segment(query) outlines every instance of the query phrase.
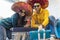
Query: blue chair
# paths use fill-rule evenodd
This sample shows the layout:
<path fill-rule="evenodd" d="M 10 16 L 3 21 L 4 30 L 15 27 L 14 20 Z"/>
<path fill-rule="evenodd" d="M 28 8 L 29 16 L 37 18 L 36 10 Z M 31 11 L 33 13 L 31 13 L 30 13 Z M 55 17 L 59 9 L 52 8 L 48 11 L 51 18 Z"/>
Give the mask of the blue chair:
<path fill-rule="evenodd" d="M 38 31 L 31 31 L 29 32 L 30 38 L 30 40 L 38 40 Z"/>
<path fill-rule="evenodd" d="M 39 34 L 40 32 L 40 39 L 43 39 L 44 37 L 43 33 L 44 34 L 45 33 L 45 38 L 47 38 L 45 39 L 50 38 L 51 31 L 49 30 L 45 30 L 45 31 L 44 33 L 44 30 L 40 30 Z M 38 40 L 38 31 L 31 31 L 29 32 L 30 38 L 30 40 Z"/>
<path fill-rule="evenodd" d="M 49 16 L 49 23 L 51 23 L 51 25 L 54 25 L 55 20 L 56 20 L 54 16 Z"/>
<path fill-rule="evenodd" d="M 57 19 L 55 23 L 55 34 L 57 38 L 60 38 L 60 19 Z"/>
<path fill-rule="evenodd" d="M 45 33 L 46 36 L 44 37 L 47 39 L 51 37 L 51 30 L 46 30 Z"/>
<path fill-rule="evenodd" d="M 56 20 L 54 16 L 49 16 L 49 23 L 46 27 L 46 30 L 51 30 L 51 34 L 55 34 L 54 28 L 55 20 Z"/>

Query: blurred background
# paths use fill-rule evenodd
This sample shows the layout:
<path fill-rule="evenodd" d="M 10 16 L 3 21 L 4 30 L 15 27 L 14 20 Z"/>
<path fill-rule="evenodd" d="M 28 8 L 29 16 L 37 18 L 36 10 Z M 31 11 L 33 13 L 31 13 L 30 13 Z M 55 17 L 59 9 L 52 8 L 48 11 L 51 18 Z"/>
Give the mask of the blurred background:
<path fill-rule="evenodd" d="M 0 0 L 0 19 L 1 17 L 5 18 L 9 17 L 15 13 L 11 10 L 12 3 L 13 4 L 15 2 L 21 1 L 26 2 L 28 0 Z M 60 16 L 60 0 L 49 0 L 49 5 L 47 9 L 49 10 L 50 15 L 52 15 L 56 17 L 54 18 L 59 18 Z"/>

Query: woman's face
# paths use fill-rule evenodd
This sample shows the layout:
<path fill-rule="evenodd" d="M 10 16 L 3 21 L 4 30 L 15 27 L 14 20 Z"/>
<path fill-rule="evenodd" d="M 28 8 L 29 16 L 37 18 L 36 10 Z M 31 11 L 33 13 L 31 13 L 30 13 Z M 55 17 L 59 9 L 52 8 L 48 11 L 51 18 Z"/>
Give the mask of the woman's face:
<path fill-rule="evenodd" d="M 23 17 L 24 15 L 25 17 L 25 12 L 26 14 L 25 10 L 20 10 L 19 15 Z"/>
<path fill-rule="evenodd" d="M 41 5 L 39 3 L 35 3 L 34 5 L 34 9 L 37 11 L 39 11 L 41 9 Z"/>

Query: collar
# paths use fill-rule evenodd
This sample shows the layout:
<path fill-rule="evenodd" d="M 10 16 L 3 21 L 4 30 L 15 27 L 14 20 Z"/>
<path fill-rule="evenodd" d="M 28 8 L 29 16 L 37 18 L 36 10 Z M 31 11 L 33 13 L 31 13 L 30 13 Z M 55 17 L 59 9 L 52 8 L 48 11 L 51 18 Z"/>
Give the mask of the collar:
<path fill-rule="evenodd" d="M 41 7 L 40 13 L 41 13 L 43 9 Z"/>

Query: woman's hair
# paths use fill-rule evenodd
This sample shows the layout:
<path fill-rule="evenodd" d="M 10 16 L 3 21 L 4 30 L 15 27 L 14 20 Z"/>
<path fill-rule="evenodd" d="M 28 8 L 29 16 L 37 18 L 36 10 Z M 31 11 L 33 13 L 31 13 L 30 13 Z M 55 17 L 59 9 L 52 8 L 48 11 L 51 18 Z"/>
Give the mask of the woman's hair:
<path fill-rule="evenodd" d="M 27 22 L 26 20 L 25 22 L 26 15 L 22 17 L 18 15 L 19 16 L 18 19 L 17 26 L 24 26 Z"/>
<path fill-rule="evenodd" d="M 23 16 L 20 21 L 21 23 L 21 25 L 25 25 L 27 21 L 25 21 L 25 17 L 27 16 Z"/>

